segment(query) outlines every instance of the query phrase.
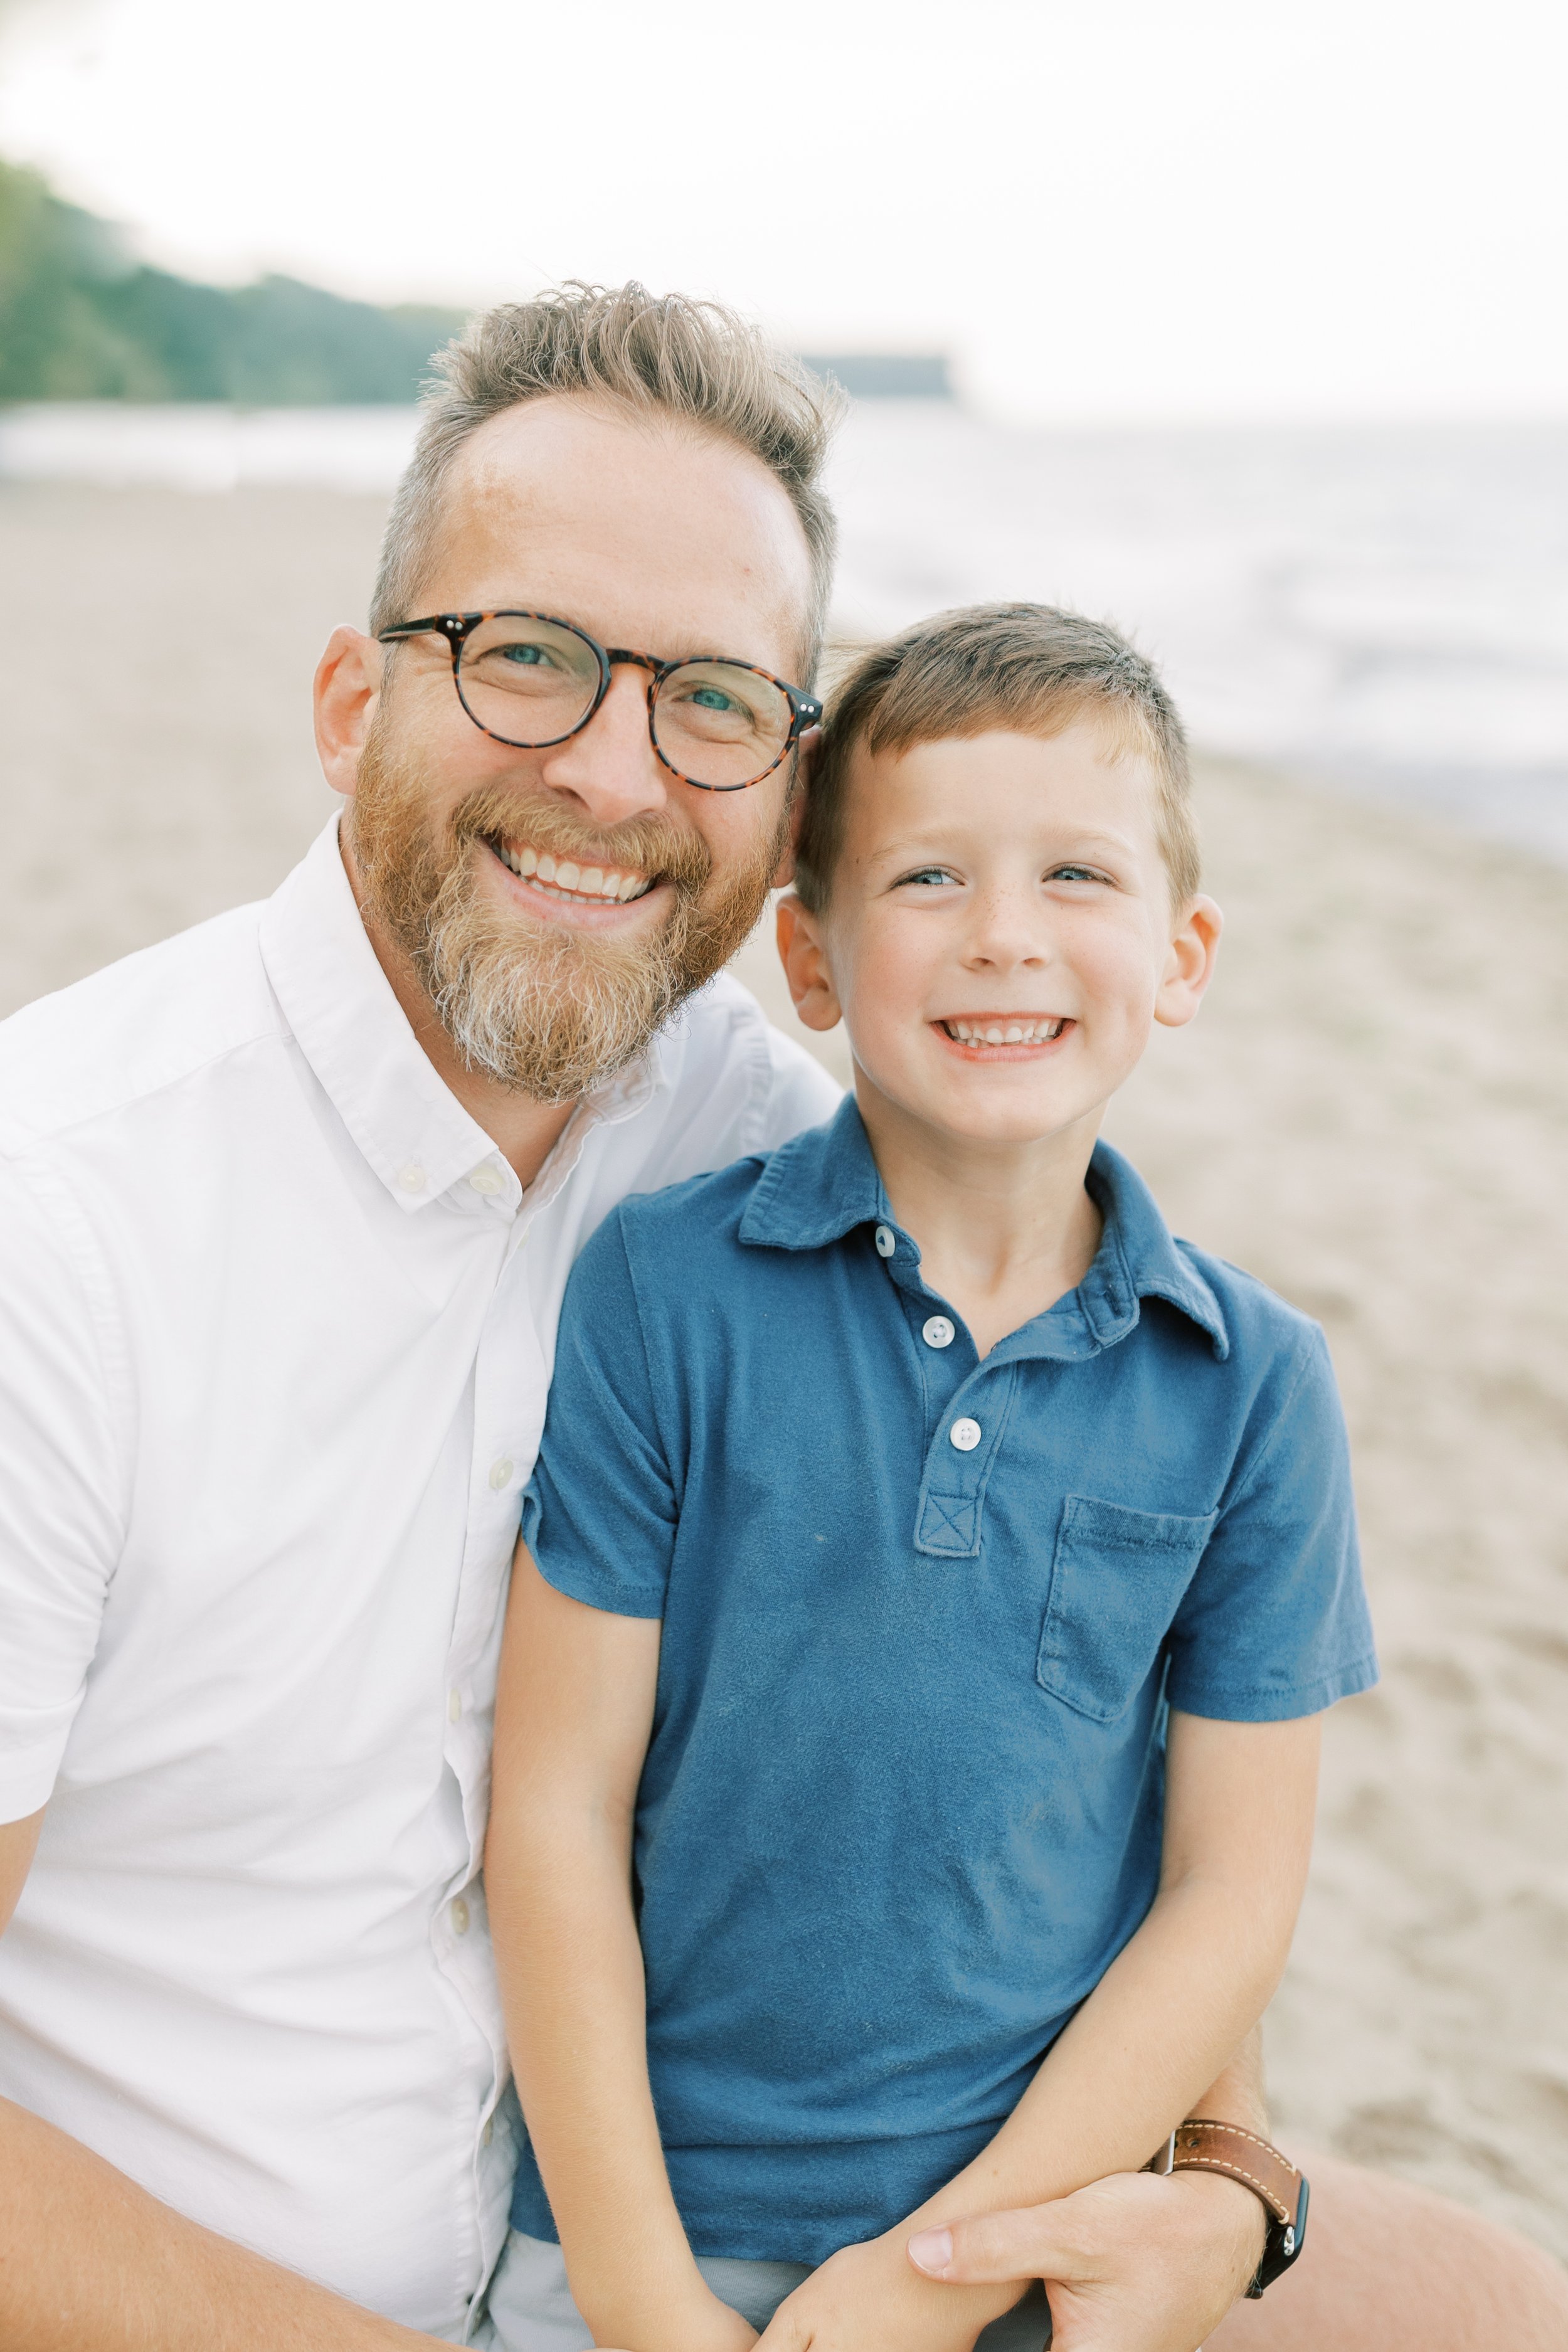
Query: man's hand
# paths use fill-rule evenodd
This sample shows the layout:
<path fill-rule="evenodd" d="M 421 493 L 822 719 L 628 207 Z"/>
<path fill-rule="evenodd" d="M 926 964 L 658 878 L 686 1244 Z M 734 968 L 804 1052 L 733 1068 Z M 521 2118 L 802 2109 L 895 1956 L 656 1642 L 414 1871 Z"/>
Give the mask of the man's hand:
<path fill-rule="evenodd" d="M 975 2284 L 1042 2277 L 1047 2283 L 1054 2326 L 1053 2352 L 1194 2352 L 1247 2288 L 1261 2257 L 1267 2223 L 1264 2209 L 1250 2190 L 1221 2176 L 1188 2172 L 1164 2177 L 1142 2173 L 1112 2175 L 1062 2199 L 1029 2209 L 994 2213 L 919 2232 L 909 2241 L 909 2260 L 918 2270 L 967 2295 Z"/>
<path fill-rule="evenodd" d="M 839 2251 L 782 2303 L 760 2341 L 759 2352 L 971 2352 L 980 2330 L 1012 2306 L 1028 2282 L 1026 2268 L 1013 2283 L 938 2288 L 911 2267 L 906 2253 L 906 2233 L 901 2231 Z"/>

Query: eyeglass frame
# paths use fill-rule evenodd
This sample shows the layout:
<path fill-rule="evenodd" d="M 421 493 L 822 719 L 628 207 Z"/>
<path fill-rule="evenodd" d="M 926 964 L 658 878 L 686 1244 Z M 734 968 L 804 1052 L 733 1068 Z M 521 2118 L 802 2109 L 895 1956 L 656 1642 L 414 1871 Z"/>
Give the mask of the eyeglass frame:
<path fill-rule="evenodd" d="M 729 656 L 700 655 L 668 662 L 638 650 L 604 646 L 577 624 L 551 614 L 520 608 L 498 608 L 484 612 L 446 613 L 393 625 L 375 633 L 378 644 L 397 643 L 425 633 L 444 636 L 452 656 L 452 677 L 459 705 L 477 730 L 511 749 L 544 750 L 570 740 L 590 724 L 606 699 L 615 665 L 634 665 L 651 672 L 647 693 L 649 739 L 656 756 L 668 772 L 696 790 L 728 793 L 751 789 L 774 772 L 809 728 L 821 723 L 824 703 L 761 666 Z M 539 744 L 524 744 L 500 735 L 479 719 L 463 694 L 460 676 L 462 653 L 471 632 L 486 621 L 512 617 L 542 622 L 570 632 L 592 650 L 599 667 L 600 683 L 584 715 L 563 734 Z M 678 769 L 660 748 L 655 730 L 656 698 L 665 679 L 681 669 L 701 663 L 723 664 L 763 677 L 784 693 L 791 710 L 791 727 L 774 761 L 757 775 L 739 784 L 707 784 Z"/>

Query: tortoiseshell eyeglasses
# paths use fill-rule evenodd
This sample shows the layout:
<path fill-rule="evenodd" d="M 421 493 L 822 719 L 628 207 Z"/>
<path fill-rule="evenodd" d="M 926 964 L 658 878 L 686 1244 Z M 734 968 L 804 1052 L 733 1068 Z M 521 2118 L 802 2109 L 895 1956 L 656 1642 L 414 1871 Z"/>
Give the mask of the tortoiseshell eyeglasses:
<path fill-rule="evenodd" d="M 650 739 L 660 763 L 682 780 L 705 791 L 738 791 L 754 784 L 774 771 L 804 732 L 820 721 L 824 706 L 801 689 L 752 664 L 716 656 L 668 662 L 627 648 L 605 647 L 575 625 L 552 615 L 522 611 L 442 614 L 398 624 L 377 632 L 384 644 L 433 632 L 447 641 L 458 700 L 473 723 L 492 739 L 516 748 L 544 749 L 565 741 L 586 727 L 603 703 L 616 664 L 637 665 L 650 673 L 647 694 Z"/>

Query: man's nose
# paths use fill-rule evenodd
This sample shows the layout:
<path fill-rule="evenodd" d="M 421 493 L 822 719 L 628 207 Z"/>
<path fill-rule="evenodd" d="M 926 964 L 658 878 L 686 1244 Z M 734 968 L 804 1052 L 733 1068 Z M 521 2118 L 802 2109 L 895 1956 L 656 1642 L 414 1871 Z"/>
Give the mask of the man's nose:
<path fill-rule="evenodd" d="M 539 772 L 542 782 L 553 791 L 574 799 L 597 824 L 607 825 L 666 808 L 672 778 L 655 754 L 649 730 L 647 670 L 630 664 L 616 666 L 605 698 L 586 728 L 543 754 Z"/>

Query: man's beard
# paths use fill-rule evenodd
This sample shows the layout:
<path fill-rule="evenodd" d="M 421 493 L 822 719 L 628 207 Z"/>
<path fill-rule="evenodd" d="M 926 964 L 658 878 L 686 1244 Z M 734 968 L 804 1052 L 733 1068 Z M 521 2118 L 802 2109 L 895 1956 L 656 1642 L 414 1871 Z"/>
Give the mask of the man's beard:
<path fill-rule="evenodd" d="M 655 814 L 597 831 L 550 792 L 476 791 L 436 826 L 419 775 L 374 726 L 362 754 L 351 818 L 351 843 L 367 911 L 408 958 L 465 1066 L 543 1104 L 569 1103 L 627 1066 L 677 1007 L 728 961 L 754 927 L 787 838 L 787 815 L 737 870 L 714 887 L 711 856 L 702 836 Z M 486 843 L 503 835 L 585 866 L 640 871 L 671 886 L 675 905 L 661 929 L 627 938 L 510 912 L 480 890 L 478 862 L 494 855 Z"/>

